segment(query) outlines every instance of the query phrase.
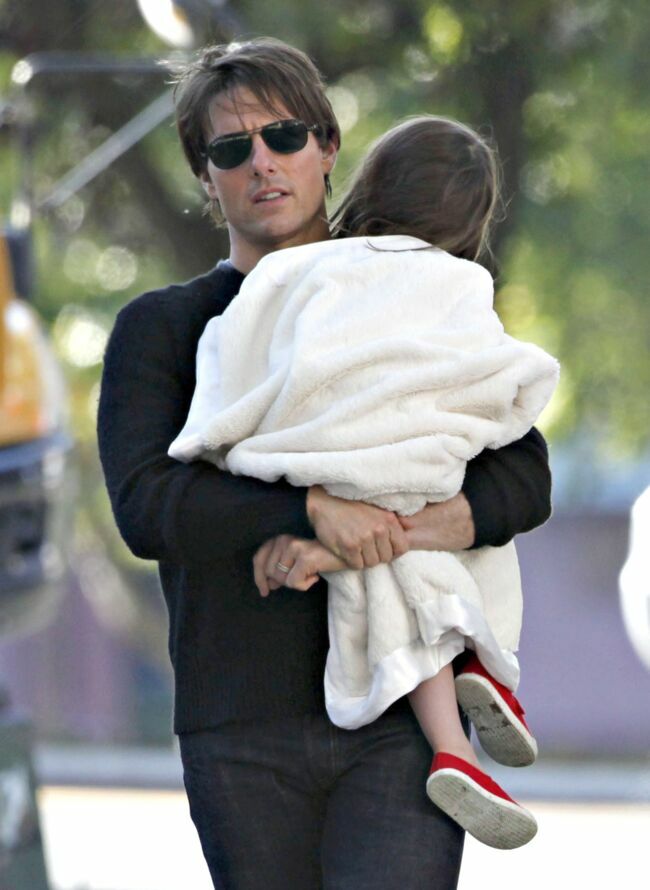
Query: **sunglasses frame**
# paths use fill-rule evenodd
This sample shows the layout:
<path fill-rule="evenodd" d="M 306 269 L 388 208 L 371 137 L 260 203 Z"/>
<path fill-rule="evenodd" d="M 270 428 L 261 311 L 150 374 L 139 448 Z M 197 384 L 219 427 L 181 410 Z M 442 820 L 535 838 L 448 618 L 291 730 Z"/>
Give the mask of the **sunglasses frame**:
<path fill-rule="evenodd" d="M 308 125 L 296 118 L 289 118 L 270 122 L 260 127 L 249 130 L 245 130 L 217 137 L 208 144 L 205 150 L 201 152 L 202 156 L 212 161 L 215 167 L 225 170 L 234 169 L 244 163 L 250 155 L 252 150 L 252 137 L 256 134 L 260 134 L 267 147 L 272 151 L 281 154 L 293 154 L 303 149 L 307 143 L 308 134 L 313 131 L 317 136 L 322 129 L 319 124 Z M 299 147 L 286 150 L 276 148 L 268 143 L 265 135 L 269 132 L 282 132 L 286 129 L 288 124 L 292 125 L 299 124 L 305 128 L 305 142 Z M 233 142 L 240 142 L 247 145 L 247 152 L 237 163 L 223 167 L 212 158 L 212 151 L 215 146 L 226 145 Z"/>

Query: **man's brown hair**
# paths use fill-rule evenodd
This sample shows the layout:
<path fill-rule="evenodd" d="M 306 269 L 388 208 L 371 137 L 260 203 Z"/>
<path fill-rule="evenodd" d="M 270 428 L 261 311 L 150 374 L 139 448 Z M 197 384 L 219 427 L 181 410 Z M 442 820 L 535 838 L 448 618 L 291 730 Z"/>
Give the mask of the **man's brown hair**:
<path fill-rule="evenodd" d="M 370 235 L 407 234 L 417 237 L 458 257 L 474 260 L 486 246 L 488 232 L 498 198 L 498 168 L 495 152 L 484 139 L 470 128 L 453 120 L 431 116 L 420 116 L 402 122 L 379 138 L 370 149 L 345 197 L 333 217 L 334 232 L 337 237 Z"/>
<path fill-rule="evenodd" d="M 176 120 L 182 146 L 193 173 L 197 176 L 204 172 L 207 164 L 205 134 L 211 100 L 221 93 L 232 100 L 235 91 L 242 88 L 248 89 L 271 114 L 278 115 L 277 103 L 281 102 L 291 114 L 308 125 L 317 125 L 316 137 L 322 147 L 333 141 L 337 147 L 340 143 L 340 130 L 330 103 L 326 96 L 324 83 L 315 65 L 305 53 L 274 38 L 258 38 L 247 42 L 207 47 L 200 52 L 196 59 L 176 71 Z"/>

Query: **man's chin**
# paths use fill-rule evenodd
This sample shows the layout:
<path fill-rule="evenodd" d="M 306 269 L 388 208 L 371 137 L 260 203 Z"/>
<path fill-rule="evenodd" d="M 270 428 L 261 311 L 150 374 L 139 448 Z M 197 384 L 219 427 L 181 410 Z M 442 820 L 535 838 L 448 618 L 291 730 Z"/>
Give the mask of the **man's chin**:
<path fill-rule="evenodd" d="M 330 236 L 326 217 L 320 212 L 308 221 L 283 218 L 268 219 L 262 224 L 240 229 L 234 226 L 229 226 L 231 249 L 236 253 L 243 252 L 248 255 L 256 255 L 260 257 L 276 250 L 325 240 Z"/>
<path fill-rule="evenodd" d="M 277 250 L 321 240 L 327 237 L 327 230 L 322 231 L 313 227 L 302 227 L 278 227 L 277 229 L 265 232 L 260 240 L 267 252 Z"/>
<path fill-rule="evenodd" d="M 278 249 L 325 240 L 329 237 L 329 228 L 326 216 L 320 213 L 306 223 L 302 221 L 298 224 L 286 220 L 284 224 L 271 227 L 267 230 L 267 241 L 275 245 L 272 249 Z"/>

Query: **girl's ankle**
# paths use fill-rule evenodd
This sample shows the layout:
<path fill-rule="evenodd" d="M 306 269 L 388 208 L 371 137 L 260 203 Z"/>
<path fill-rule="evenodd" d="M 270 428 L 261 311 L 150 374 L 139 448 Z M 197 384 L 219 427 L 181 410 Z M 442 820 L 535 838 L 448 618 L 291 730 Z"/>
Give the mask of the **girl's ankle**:
<path fill-rule="evenodd" d="M 442 746 L 439 751 L 455 756 L 464 760 L 479 769 L 481 769 L 481 765 L 472 746 L 467 741 L 467 744 L 454 744 Z"/>

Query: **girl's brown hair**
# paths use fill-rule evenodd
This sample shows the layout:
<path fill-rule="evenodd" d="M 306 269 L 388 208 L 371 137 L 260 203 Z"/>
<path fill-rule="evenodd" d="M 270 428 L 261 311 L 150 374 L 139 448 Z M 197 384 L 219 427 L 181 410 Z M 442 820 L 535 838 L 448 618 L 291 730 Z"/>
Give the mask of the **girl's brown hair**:
<path fill-rule="evenodd" d="M 370 149 L 332 220 L 336 237 L 372 235 L 405 234 L 417 237 L 458 257 L 474 260 L 487 245 L 488 232 L 498 198 L 498 167 L 495 152 L 486 141 L 470 128 L 453 120 L 431 116 L 417 116 L 398 125 L 379 138 Z"/>

